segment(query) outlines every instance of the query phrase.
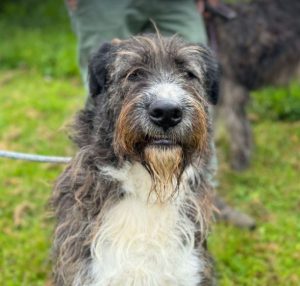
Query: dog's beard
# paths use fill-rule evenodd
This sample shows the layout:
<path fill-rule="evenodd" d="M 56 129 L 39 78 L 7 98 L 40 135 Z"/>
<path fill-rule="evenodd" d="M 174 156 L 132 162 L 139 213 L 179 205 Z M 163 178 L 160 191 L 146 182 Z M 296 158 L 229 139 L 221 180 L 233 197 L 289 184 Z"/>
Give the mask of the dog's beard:
<path fill-rule="evenodd" d="M 173 142 L 174 144 L 170 146 L 161 146 L 151 142 L 152 133 L 145 134 L 139 125 L 139 121 L 135 112 L 136 106 L 140 99 L 135 97 L 135 99 L 123 105 L 116 124 L 116 133 L 114 137 L 114 150 L 121 160 L 128 159 L 131 161 L 139 161 L 143 163 L 149 172 L 152 178 L 152 187 L 149 195 L 149 199 L 155 198 L 161 202 L 165 202 L 173 197 L 176 193 L 180 183 L 180 179 L 185 167 L 189 161 L 191 161 L 194 154 L 201 154 L 207 146 L 207 121 L 206 114 L 202 106 L 197 101 L 192 101 L 193 110 L 191 118 L 191 123 L 192 127 L 190 132 L 186 136 L 182 136 Z"/>
<path fill-rule="evenodd" d="M 181 146 L 173 146 L 167 148 L 153 145 L 145 146 L 144 153 L 144 161 L 145 165 L 149 172 L 152 178 L 152 187 L 148 198 L 152 201 L 153 199 L 161 203 L 163 203 L 171 199 L 174 195 L 178 189 L 180 183 L 180 179 L 183 169 L 184 162 L 183 157 L 183 152 Z"/>

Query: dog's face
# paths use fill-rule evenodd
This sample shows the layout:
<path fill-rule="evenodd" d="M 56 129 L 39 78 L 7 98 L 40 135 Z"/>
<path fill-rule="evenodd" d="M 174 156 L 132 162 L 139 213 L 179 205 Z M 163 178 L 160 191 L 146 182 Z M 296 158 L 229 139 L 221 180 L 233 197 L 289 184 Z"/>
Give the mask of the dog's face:
<path fill-rule="evenodd" d="M 151 169 L 153 173 L 157 173 L 161 176 L 162 169 L 170 168 L 172 173 L 180 172 L 183 166 L 195 153 L 200 154 L 207 147 L 208 133 L 208 108 L 209 102 L 215 104 L 217 100 L 217 69 L 216 64 L 207 48 L 197 45 L 187 44 L 177 38 L 162 38 L 155 36 L 141 36 L 111 44 L 103 45 L 90 63 L 90 90 L 95 106 L 105 103 L 105 113 L 114 124 L 114 149 L 117 156 L 141 161 Z"/>

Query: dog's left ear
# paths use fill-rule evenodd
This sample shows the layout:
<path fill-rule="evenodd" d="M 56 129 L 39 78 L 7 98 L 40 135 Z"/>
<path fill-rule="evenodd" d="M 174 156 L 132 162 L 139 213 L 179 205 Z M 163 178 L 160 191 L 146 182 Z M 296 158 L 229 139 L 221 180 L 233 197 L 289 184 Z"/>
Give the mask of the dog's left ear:
<path fill-rule="evenodd" d="M 91 58 L 88 68 L 88 72 L 89 92 L 91 97 L 94 98 L 98 95 L 104 92 L 105 88 L 106 88 L 108 71 L 107 72 L 108 66 L 112 60 L 112 55 L 113 45 L 109 43 L 104 43 L 100 48 Z"/>
<path fill-rule="evenodd" d="M 206 47 L 205 46 L 202 56 L 205 66 L 205 84 L 208 98 L 211 103 L 215 105 L 217 104 L 219 96 L 219 67 L 216 59 L 212 52 Z"/>

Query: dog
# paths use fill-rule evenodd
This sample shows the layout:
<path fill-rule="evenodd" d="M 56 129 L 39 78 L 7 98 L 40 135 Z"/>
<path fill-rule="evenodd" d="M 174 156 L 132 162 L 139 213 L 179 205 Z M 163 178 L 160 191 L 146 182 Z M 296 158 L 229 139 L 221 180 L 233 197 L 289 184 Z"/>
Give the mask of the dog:
<path fill-rule="evenodd" d="M 300 2 L 293 0 L 253 0 L 249 2 L 229 5 L 238 15 L 234 20 L 226 21 L 224 19 L 213 17 L 212 24 L 215 28 L 216 39 L 218 43 L 217 53 L 221 67 L 220 96 L 218 113 L 225 122 L 229 135 L 231 154 L 231 164 L 234 169 L 241 170 L 247 168 L 250 162 L 252 147 L 252 134 L 249 120 L 247 116 L 247 108 L 250 92 L 269 85 L 280 85 L 285 84 L 294 77 L 299 78 L 300 56 L 300 20 L 299 16 L 300 10 Z"/>
<path fill-rule="evenodd" d="M 188 44 L 177 37 L 165 38 L 158 35 L 139 35 L 130 39 L 104 44 L 89 62 L 89 87 L 92 106 L 79 112 L 75 120 L 73 139 L 79 149 L 75 157 L 59 178 L 55 187 L 52 201 L 57 222 L 54 238 L 53 254 L 54 266 L 54 285 L 117 286 L 161 286 L 165 285 L 206 286 L 215 285 L 212 262 L 205 245 L 212 207 L 210 195 L 211 187 L 209 180 L 212 140 L 210 105 L 216 104 L 218 92 L 218 67 L 209 49 L 200 45 Z"/>

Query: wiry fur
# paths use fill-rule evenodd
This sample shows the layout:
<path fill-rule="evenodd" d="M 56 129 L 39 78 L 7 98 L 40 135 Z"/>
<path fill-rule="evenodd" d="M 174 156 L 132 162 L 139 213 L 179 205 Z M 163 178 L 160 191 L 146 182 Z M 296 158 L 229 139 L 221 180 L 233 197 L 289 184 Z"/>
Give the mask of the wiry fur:
<path fill-rule="evenodd" d="M 210 169 L 211 127 L 208 102 L 216 102 L 216 65 L 206 47 L 187 44 L 177 38 L 162 38 L 158 36 L 140 36 L 112 44 L 105 44 L 92 59 L 90 66 L 90 92 L 92 107 L 81 111 L 75 120 L 73 138 L 80 150 L 57 181 L 53 196 L 53 204 L 57 220 L 54 244 L 54 285 L 118 286 L 131 285 L 159 286 L 168 285 L 202 286 L 215 285 L 211 262 L 204 244 L 211 212 L 210 185 L 207 179 Z M 168 131 L 152 125 L 147 116 L 147 106 L 153 100 L 167 92 L 182 104 L 184 115 L 181 123 Z M 159 138 L 169 138 L 170 146 L 158 146 L 151 142 Z"/>
<path fill-rule="evenodd" d="M 249 92 L 268 85 L 284 84 L 294 77 L 299 76 L 300 58 L 300 2 L 295 0 L 253 0 L 248 3 L 239 3 L 232 5 L 238 16 L 235 20 L 227 21 L 220 19 L 214 19 L 219 47 L 218 54 L 222 70 L 221 92 L 220 99 L 221 113 L 229 131 L 232 156 L 232 166 L 236 169 L 242 169 L 248 166 L 252 147 L 252 135 L 246 109 L 249 99 Z"/>

